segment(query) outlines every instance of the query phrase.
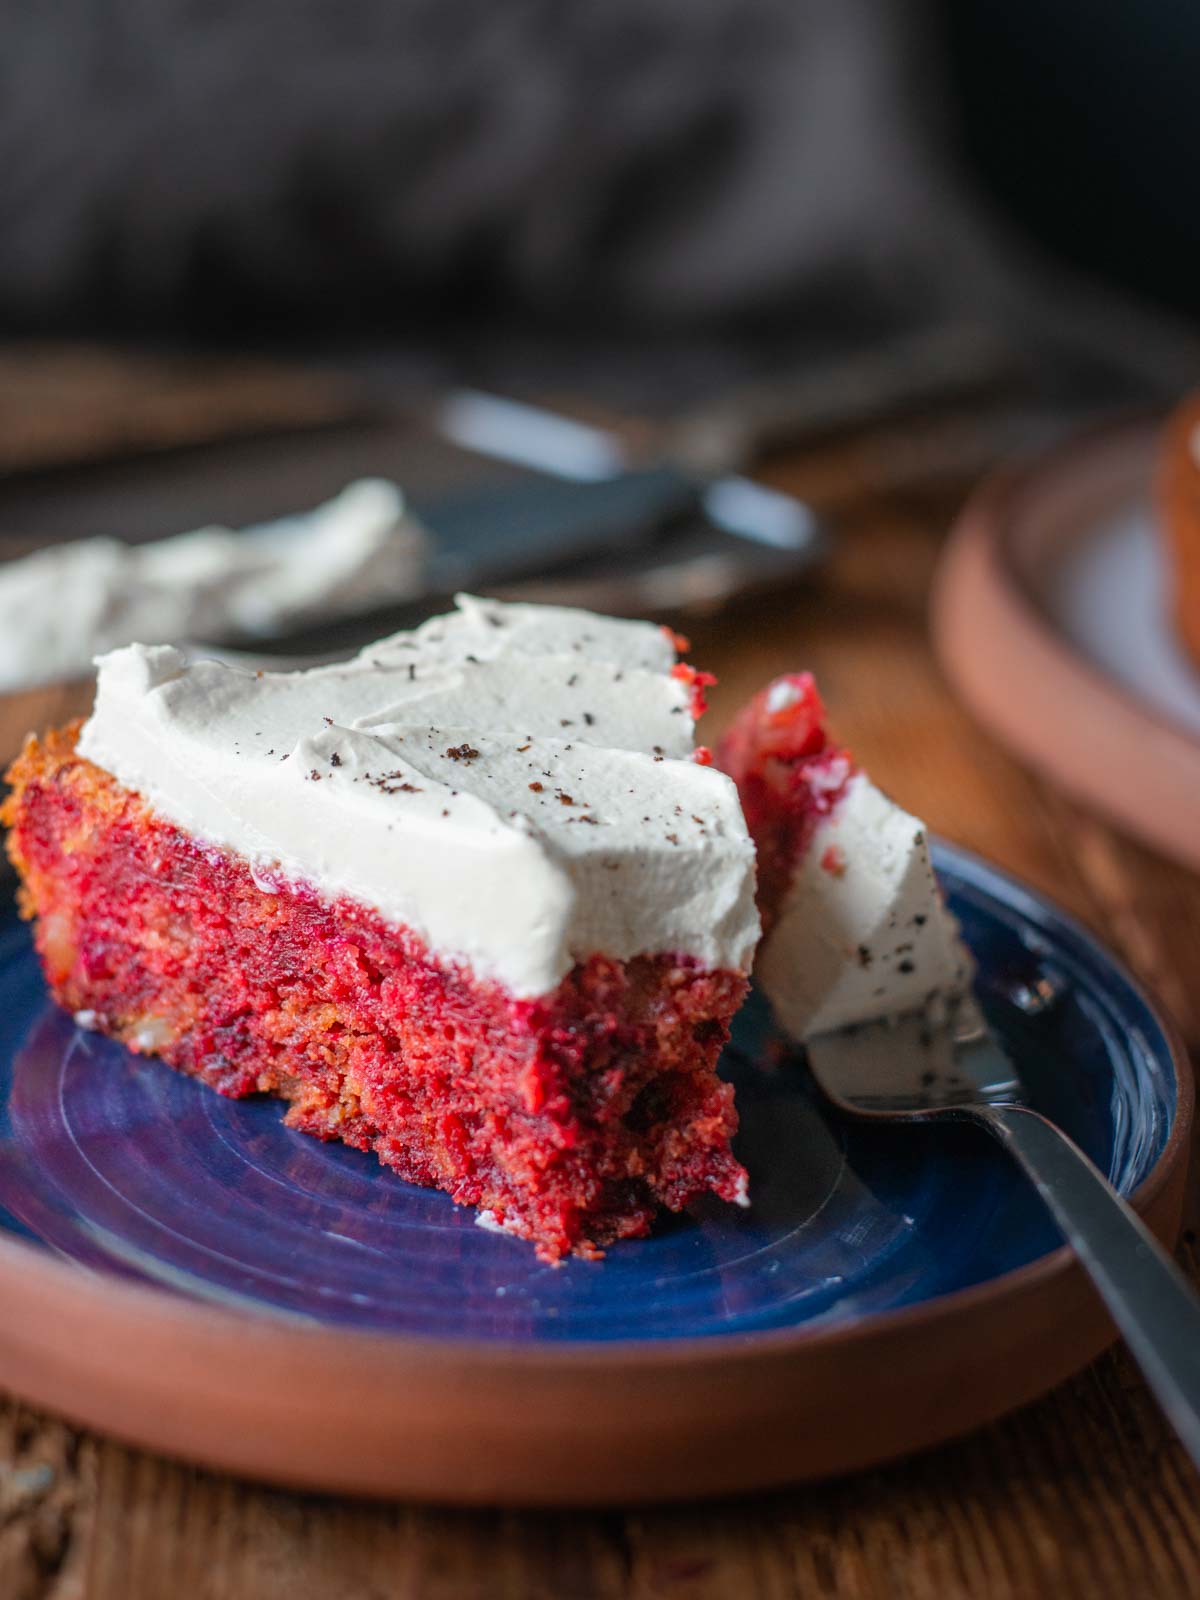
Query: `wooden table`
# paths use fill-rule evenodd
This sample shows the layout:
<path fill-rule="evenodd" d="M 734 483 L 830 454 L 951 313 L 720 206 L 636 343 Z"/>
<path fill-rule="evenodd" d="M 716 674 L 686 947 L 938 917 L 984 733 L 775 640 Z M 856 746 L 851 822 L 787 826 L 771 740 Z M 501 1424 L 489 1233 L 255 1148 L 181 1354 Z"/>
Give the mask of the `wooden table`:
<path fill-rule="evenodd" d="M 960 1443 L 850 1480 L 740 1502 L 623 1513 L 489 1514 L 328 1501 L 253 1487 L 126 1448 L 0 1398 L 0 1598 L 8 1600 L 155 1600 L 174 1594 L 193 1600 L 419 1600 L 787 1600 L 830 1596 L 895 1600 L 1002 1600 L 1071 1595 L 1120 1599 L 1200 1595 L 1200 1482 L 1120 1348 L 1042 1402 Z M 710 733 L 771 673 L 800 666 L 815 668 L 841 734 L 882 784 L 940 831 L 1030 879 L 1103 935 L 1173 1011 L 1190 1045 L 1200 1039 L 1200 880 L 1120 837 L 1033 778 L 973 726 L 942 683 L 927 641 L 925 602 L 951 506 L 856 495 L 834 559 L 818 586 L 691 626 L 694 658 L 720 673 Z M 776 462 L 774 480 L 811 494 L 846 499 L 862 464 L 853 444 Z M 0 708 L 0 750 L 64 709 L 63 696 L 52 690 Z M 1182 1257 L 1196 1271 L 1193 1194 Z M 0 361 L 0 416 L 13 380 Z M 51 421 L 29 431 L 44 452 Z"/>

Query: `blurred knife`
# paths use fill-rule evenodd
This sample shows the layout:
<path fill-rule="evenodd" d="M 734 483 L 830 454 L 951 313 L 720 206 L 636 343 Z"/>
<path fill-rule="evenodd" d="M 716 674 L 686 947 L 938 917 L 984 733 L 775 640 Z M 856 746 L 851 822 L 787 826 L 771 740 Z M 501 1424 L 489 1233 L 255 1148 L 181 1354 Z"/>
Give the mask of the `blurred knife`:
<path fill-rule="evenodd" d="M 807 504 L 735 474 L 708 476 L 671 461 L 642 466 L 631 461 L 619 436 L 513 399 L 462 389 L 422 414 L 424 422 L 459 449 L 532 470 L 537 475 L 448 494 L 412 495 L 412 509 L 431 535 L 418 598 L 364 615 L 331 618 L 254 647 L 255 660 L 267 653 L 294 666 L 349 653 L 381 634 L 411 625 L 444 606 L 458 589 L 627 613 L 711 608 L 736 593 L 796 580 L 824 553 L 824 532 Z M 248 660 L 244 641 L 216 640 L 228 657 Z"/>
<path fill-rule="evenodd" d="M 475 545 L 467 536 L 462 511 L 444 502 L 426 514 L 444 549 L 468 565 L 489 566 L 488 579 L 494 583 L 507 577 L 494 564 L 503 551 L 518 561 L 527 575 L 567 566 L 576 559 L 645 546 L 648 531 L 663 531 L 691 517 L 737 539 L 791 553 L 798 566 L 817 557 L 822 533 L 812 509 L 802 501 L 731 472 L 710 477 L 673 461 L 638 467 L 617 434 L 521 401 L 462 388 L 445 397 L 432 413 L 433 424 L 442 435 L 463 449 L 534 470 L 563 485 L 558 496 L 546 482 L 507 505 L 503 491 L 466 507 L 468 524 L 480 503 L 488 508 Z M 431 587 L 442 587 L 431 572 Z M 519 526 L 508 515 L 516 509 Z"/>

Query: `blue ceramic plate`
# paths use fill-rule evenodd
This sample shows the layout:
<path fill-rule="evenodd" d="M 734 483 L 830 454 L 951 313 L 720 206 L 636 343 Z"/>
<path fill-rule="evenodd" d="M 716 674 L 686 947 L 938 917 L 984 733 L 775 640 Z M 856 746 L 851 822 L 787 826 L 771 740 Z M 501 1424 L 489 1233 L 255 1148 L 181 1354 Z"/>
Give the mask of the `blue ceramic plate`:
<path fill-rule="evenodd" d="M 522 1242 L 483 1231 L 444 1195 L 402 1183 L 370 1156 L 285 1129 L 280 1101 L 229 1101 L 162 1066 L 79 1029 L 47 999 L 27 931 L 13 920 L 3 929 L 0 957 L 0 1228 L 91 1267 L 242 1306 L 390 1333 L 526 1342 L 701 1338 L 869 1316 L 989 1281 L 1054 1249 L 1059 1237 L 1036 1196 L 984 1134 L 956 1126 L 900 1131 L 839 1121 L 818 1102 L 800 1062 L 784 1058 L 764 1004 L 755 996 L 739 1018 L 723 1069 L 737 1084 L 742 1126 L 737 1149 L 751 1176 L 753 1208 L 747 1213 L 715 1203 L 661 1224 L 652 1238 L 612 1248 L 605 1260 L 546 1268 Z M 1036 1104 L 1069 1132 L 1126 1195 L 1150 1174 L 1170 1135 L 1178 1091 L 1169 1043 L 1148 1004 L 1100 950 L 1041 903 L 966 856 L 942 848 L 940 871 L 980 967 L 981 997 L 1020 1065 Z"/>
<path fill-rule="evenodd" d="M 471 1358 L 608 1349 L 613 1360 L 651 1350 L 780 1348 L 778 1336 L 890 1326 L 888 1317 L 1010 1281 L 1060 1243 L 1036 1195 L 983 1133 L 959 1126 L 893 1129 L 838 1120 L 816 1098 L 800 1060 L 785 1054 L 759 997 L 745 1007 L 722 1065 L 737 1086 L 742 1123 L 737 1148 L 751 1176 L 752 1209 L 744 1212 L 715 1203 L 663 1221 L 650 1239 L 617 1245 L 604 1260 L 544 1267 L 526 1244 L 482 1230 L 444 1195 L 406 1185 L 366 1155 L 286 1130 L 278 1101 L 232 1101 L 78 1028 L 48 1001 L 26 929 L 11 918 L 0 931 L 0 1245 L 30 1265 L 51 1256 L 91 1268 L 90 1283 L 155 1285 L 153 1305 L 254 1316 L 253 1323 L 394 1336 L 468 1350 Z M 1132 981 L 1092 939 L 1050 905 L 968 854 L 941 845 L 938 870 L 979 964 L 979 991 L 990 1018 L 1019 1063 L 1036 1105 L 1063 1126 L 1127 1195 L 1157 1173 L 1191 1098 L 1162 1022 Z"/>

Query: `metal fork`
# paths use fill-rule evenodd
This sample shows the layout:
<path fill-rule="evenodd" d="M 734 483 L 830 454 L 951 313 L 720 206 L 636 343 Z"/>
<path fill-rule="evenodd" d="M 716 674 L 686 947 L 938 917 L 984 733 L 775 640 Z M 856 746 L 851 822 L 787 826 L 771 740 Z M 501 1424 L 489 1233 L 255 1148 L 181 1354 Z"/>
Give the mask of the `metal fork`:
<path fill-rule="evenodd" d="M 991 1032 L 975 999 L 968 997 L 956 1004 L 945 1024 L 935 1027 L 922 1015 L 842 1029 L 807 1042 L 808 1059 L 819 1087 L 838 1109 L 855 1116 L 896 1121 L 962 1120 L 977 1123 L 993 1135 L 1029 1176 L 1096 1287 L 1113 1320 L 1194 1463 L 1200 1468 L 1200 1297 L 1139 1218 L 1067 1135 L 1027 1105 L 1018 1072 Z"/>

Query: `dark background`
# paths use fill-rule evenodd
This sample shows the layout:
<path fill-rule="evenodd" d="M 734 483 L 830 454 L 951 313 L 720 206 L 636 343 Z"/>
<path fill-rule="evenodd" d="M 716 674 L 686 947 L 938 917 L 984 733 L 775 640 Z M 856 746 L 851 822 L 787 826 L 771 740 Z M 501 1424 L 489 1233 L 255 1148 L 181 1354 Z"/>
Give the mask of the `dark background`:
<path fill-rule="evenodd" d="M 10 332 L 107 332 L 138 338 L 311 345 L 347 337 L 468 344 L 477 327 L 536 328 L 585 341 L 629 330 L 729 332 L 767 344 L 800 328 L 831 340 L 985 303 L 996 257 L 1029 250 L 1190 318 L 1200 313 L 1200 10 L 1192 0 L 921 0 L 616 0 L 568 8 L 549 0 L 308 0 L 258 0 L 238 6 L 163 0 L 152 7 L 88 0 L 34 8 L 4 0 L 0 95 L 0 323 Z"/>
<path fill-rule="evenodd" d="M 1200 8 L 1191 0 L 964 0 L 945 0 L 939 17 L 946 46 L 953 108 L 966 159 L 978 180 L 1020 225 L 1070 262 L 1194 316 L 1200 312 Z"/>

